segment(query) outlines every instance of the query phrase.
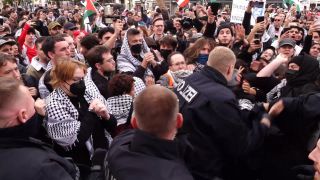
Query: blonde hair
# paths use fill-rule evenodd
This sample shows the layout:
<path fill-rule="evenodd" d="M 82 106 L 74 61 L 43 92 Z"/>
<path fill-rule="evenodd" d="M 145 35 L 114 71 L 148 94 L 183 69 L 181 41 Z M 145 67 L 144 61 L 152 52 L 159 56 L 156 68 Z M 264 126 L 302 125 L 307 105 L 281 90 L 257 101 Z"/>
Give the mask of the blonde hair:
<path fill-rule="evenodd" d="M 233 64 L 234 65 L 236 61 L 236 57 L 233 51 L 226 47 L 220 46 L 218 46 L 210 52 L 207 64 L 211 67 L 217 69 L 219 72 L 224 73 L 225 73 L 226 69 L 228 66 Z"/>

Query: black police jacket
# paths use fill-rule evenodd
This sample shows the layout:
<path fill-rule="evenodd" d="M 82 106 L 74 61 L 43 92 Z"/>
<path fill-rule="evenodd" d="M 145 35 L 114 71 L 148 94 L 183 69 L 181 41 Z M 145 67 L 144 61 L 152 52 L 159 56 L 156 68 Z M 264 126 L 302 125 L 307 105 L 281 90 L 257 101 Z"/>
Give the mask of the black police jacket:
<path fill-rule="evenodd" d="M 178 143 L 174 141 L 164 140 L 139 130 L 129 130 L 115 137 L 115 138 L 111 144 L 107 159 L 109 169 L 114 178 L 118 180 L 191 180 L 193 179 L 180 156 L 180 147 Z"/>
<path fill-rule="evenodd" d="M 241 112 L 234 94 L 227 86 L 227 81 L 221 73 L 206 65 L 203 70 L 190 76 L 183 82 L 178 85 L 175 91 L 179 99 L 180 112 L 184 115 L 184 124 L 178 135 L 179 140 L 184 141 L 182 137 L 187 136 L 187 143 L 191 147 L 187 149 L 185 160 L 187 165 L 195 179 L 205 179 L 222 178 L 225 176 L 223 171 L 229 173 L 235 171 L 226 168 L 237 161 L 239 157 L 245 155 L 254 150 L 261 145 L 268 128 L 260 123 L 261 116 L 252 116 L 257 119 L 251 123 L 250 129 L 245 122 L 250 116 L 244 116 Z"/>
<path fill-rule="evenodd" d="M 56 154 L 51 147 L 39 140 L 34 138 L 37 133 L 39 127 L 39 123 L 37 118 L 30 119 L 24 124 L 8 128 L 0 128 L 0 180 L 19 180 L 23 179 L 28 180 L 71 180 L 75 179 L 79 176 L 77 169 L 74 164 Z"/>

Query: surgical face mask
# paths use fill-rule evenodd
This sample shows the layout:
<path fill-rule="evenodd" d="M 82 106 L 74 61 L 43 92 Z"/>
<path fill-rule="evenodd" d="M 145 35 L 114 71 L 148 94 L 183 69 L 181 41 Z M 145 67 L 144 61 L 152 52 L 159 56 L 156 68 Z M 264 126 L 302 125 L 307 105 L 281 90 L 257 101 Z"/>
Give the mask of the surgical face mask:
<path fill-rule="evenodd" d="M 70 85 L 70 92 L 75 95 L 79 97 L 83 97 L 85 93 L 86 88 L 84 80 L 80 80 L 80 81 L 74 83 Z"/>
<path fill-rule="evenodd" d="M 134 44 L 136 45 L 132 45 L 130 48 L 131 52 L 135 54 L 140 54 L 142 50 L 142 44 Z"/>
<path fill-rule="evenodd" d="M 197 61 L 199 63 L 203 65 L 205 65 L 208 60 L 208 54 L 199 54 Z"/>

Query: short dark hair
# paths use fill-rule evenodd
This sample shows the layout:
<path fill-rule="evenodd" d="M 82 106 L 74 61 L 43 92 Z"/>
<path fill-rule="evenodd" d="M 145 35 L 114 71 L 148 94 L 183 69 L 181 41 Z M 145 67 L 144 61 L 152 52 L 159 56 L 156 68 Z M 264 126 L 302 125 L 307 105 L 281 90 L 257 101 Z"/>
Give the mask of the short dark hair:
<path fill-rule="evenodd" d="M 158 21 L 164 21 L 164 19 L 162 18 L 157 18 L 153 20 L 152 25 L 153 25 Z"/>
<path fill-rule="evenodd" d="M 107 47 L 102 45 L 98 45 L 90 49 L 86 55 L 85 58 L 89 65 L 92 69 L 96 69 L 95 64 L 98 63 L 102 64 L 103 62 L 103 54 L 112 52 L 111 51 L 111 49 Z"/>
<path fill-rule="evenodd" d="M 109 81 L 108 85 L 109 95 L 112 96 L 117 96 L 130 93 L 132 88 L 134 85 L 134 80 L 132 76 L 125 74 L 117 74 Z"/>
<path fill-rule="evenodd" d="M 36 33 L 35 29 L 31 27 L 30 27 L 27 32 L 27 34 L 31 34 L 31 33 L 35 35 Z"/>
<path fill-rule="evenodd" d="M 14 56 L 6 54 L 7 53 L 0 53 L 0 69 L 3 65 L 4 67 L 8 61 L 13 63 L 17 63 L 17 62 Z"/>
<path fill-rule="evenodd" d="M 35 42 L 36 48 L 38 48 L 39 44 L 42 44 L 45 40 L 47 37 L 46 36 L 42 36 L 38 38 L 37 38 Z"/>
<path fill-rule="evenodd" d="M 99 45 L 100 43 L 99 39 L 96 36 L 92 35 L 88 35 L 84 37 L 83 38 L 80 43 L 80 45 L 84 47 L 88 50 L 89 50 L 95 46 Z"/>
<path fill-rule="evenodd" d="M 140 33 L 140 31 L 136 29 L 132 28 L 131 28 L 127 30 L 127 36 L 132 36 L 141 34 Z"/>
<path fill-rule="evenodd" d="M 165 36 L 161 38 L 158 43 L 160 44 L 158 45 L 163 45 L 170 46 L 175 50 L 177 47 L 177 41 L 174 37 L 170 36 Z"/>
<path fill-rule="evenodd" d="M 112 27 L 104 27 L 106 28 L 102 28 L 98 33 L 98 38 L 101 39 L 102 39 L 102 38 L 105 34 L 109 32 L 110 33 L 114 34 L 115 32 L 114 28 Z"/>
<path fill-rule="evenodd" d="M 48 36 L 44 41 L 42 45 L 42 49 L 45 54 L 49 59 L 50 57 L 48 56 L 48 52 L 54 52 L 55 44 L 58 42 L 65 41 L 65 39 L 61 37 L 57 36 Z"/>

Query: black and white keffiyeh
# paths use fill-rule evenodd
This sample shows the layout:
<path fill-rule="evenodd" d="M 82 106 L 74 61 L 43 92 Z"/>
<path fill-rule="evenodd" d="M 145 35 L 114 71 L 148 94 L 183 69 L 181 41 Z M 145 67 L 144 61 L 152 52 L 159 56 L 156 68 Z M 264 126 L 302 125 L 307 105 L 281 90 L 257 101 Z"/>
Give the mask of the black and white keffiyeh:
<path fill-rule="evenodd" d="M 134 97 L 137 97 L 146 87 L 146 86 L 143 81 L 139 78 L 137 77 L 133 77 L 134 81 L 135 94 Z"/>
<path fill-rule="evenodd" d="M 76 141 L 77 139 L 77 134 L 80 129 L 81 122 L 78 121 L 79 115 L 78 111 L 74 106 L 65 92 L 61 88 L 57 88 L 47 97 L 46 102 L 46 110 L 47 114 L 46 119 L 46 128 L 49 136 L 59 144 L 67 150 L 70 150 Z M 84 79 L 86 87 L 86 89 L 84 97 L 89 104 L 95 99 L 98 99 L 106 105 L 106 100 L 102 97 L 97 88 L 90 78 L 87 75 Z"/>
<path fill-rule="evenodd" d="M 283 79 L 282 81 L 271 90 L 268 92 L 266 96 L 267 102 L 271 102 L 279 98 L 280 98 L 281 94 L 281 90 L 285 85 L 286 87 L 287 82 L 286 79 Z"/>
<path fill-rule="evenodd" d="M 135 72 L 138 66 L 141 65 L 141 62 L 134 57 L 133 56 L 130 49 L 128 41 L 127 34 L 125 34 L 125 35 L 121 49 L 121 51 L 117 58 L 117 67 L 120 73 L 121 72 Z M 145 53 L 150 52 L 150 50 L 146 43 L 144 39 L 143 38 L 142 47 L 142 51 L 140 54 L 140 55 L 143 59 Z M 153 75 L 152 71 L 148 68 L 147 67 L 145 75 Z"/>
<path fill-rule="evenodd" d="M 182 70 L 176 71 L 174 72 L 169 70 L 168 72 L 172 77 L 174 81 L 174 88 L 187 77 L 191 75 L 193 72 L 194 71 L 186 70 Z"/>
<path fill-rule="evenodd" d="M 130 110 L 133 100 L 132 96 L 131 96 L 127 94 L 123 94 L 125 95 L 115 96 L 109 97 L 107 100 L 107 107 L 112 111 L 114 116 L 117 120 L 117 126 L 122 125 L 120 124 L 125 124 L 129 115 Z"/>

